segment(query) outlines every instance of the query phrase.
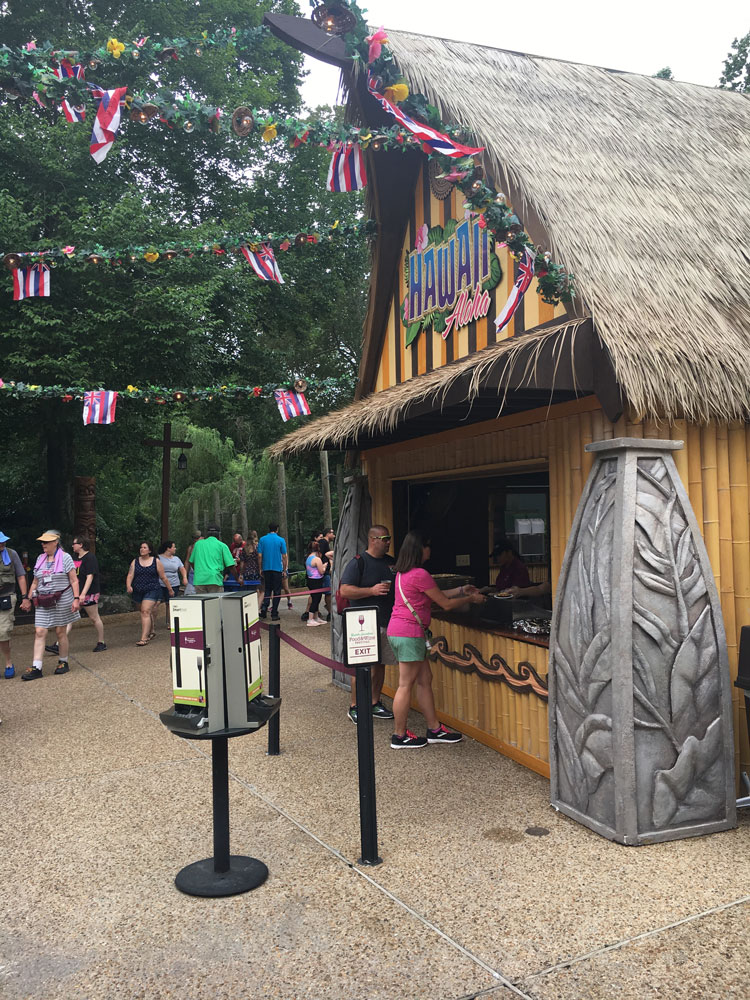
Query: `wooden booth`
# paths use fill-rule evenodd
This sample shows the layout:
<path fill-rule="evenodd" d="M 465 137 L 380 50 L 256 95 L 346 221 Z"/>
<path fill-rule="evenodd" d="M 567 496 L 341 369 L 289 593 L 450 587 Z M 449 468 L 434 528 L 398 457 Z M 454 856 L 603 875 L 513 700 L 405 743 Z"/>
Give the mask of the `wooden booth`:
<path fill-rule="evenodd" d="M 420 151 L 366 151 L 369 207 L 378 225 L 356 402 L 289 433 L 270 451 L 278 458 L 313 449 L 349 449 L 371 497 L 373 521 L 391 526 L 394 553 L 409 527 L 424 526 L 433 538 L 430 572 L 470 577 L 480 586 L 494 581 L 493 548 L 498 536 L 509 536 L 536 582 L 550 581 L 556 610 L 572 574 L 562 570 L 577 509 L 597 454 L 586 446 L 623 439 L 683 443 L 671 452 L 684 495 L 685 519 L 695 518 L 698 547 L 707 553 L 717 649 L 725 728 L 736 775 L 750 767 L 742 692 L 728 689 L 736 674 L 739 629 L 750 622 L 750 286 L 747 136 L 750 132 L 750 103 L 743 95 L 388 29 L 389 43 L 404 77 L 440 109 L 444 121 L 467 123 L 485 151 L 476 159 L 506 197 L 532 239 L 576 276 L 574 305 L 543 303 L 533 281 L 510 322 L 498 334 L 495 321 L 519 276 L 519 263 L 502 244 L 489 251 L 477 218 L 466 218 L 462 192 L 436 175 L 434 163 Z M 432 629 L 439 638 L 433 673 L 440 719 L 541 774 L 550 776 L 549 639 L 542 628 L 519 629 L 514 621 L 503 624 L 436 612 Z M 340 40 L 327 38 L 322 57 L 340 65 L 349 90 L 349 116 L 372 130 L 383 124 L 383 112 L 351 69 Z M 321 54 L 309 23 L 269 14 L 272 30 L 310 54 Z M 433 326 L 414 335 L 409 321 L 440 305 L 453 315 L 445 330 Z M 457 305 L 462 290 L 475 297 L 492 267 L 499 280 L 473 312 Z M 425 234 L 438 226 L 444 233 L 425 247 Z M 395 689 L 395 668 L 389 668 L 385 685 Z M 699 669 L 685 681 L 699 690 Z"/>

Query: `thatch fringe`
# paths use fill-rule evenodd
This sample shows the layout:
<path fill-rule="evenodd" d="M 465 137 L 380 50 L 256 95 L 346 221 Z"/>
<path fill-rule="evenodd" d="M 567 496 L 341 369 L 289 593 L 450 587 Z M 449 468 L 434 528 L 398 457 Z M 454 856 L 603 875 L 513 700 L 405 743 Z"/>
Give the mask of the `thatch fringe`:
<path fill-rule="evenodd" d="M 412 405 L 430 398 L 436 410 L 443 410 L 448 392 L 457 380 L 468 373 L 471 377 L 467 391 L 467 403 L 477 398 L 483 390 L 483 384 L 493 370 L 502 364 L 502 374 L 496 393 L 498 397 L 498 415 L 502 412 L 510 379 L 521 387 L 534 385 L 537 362 L 542 351 L 552 344 L 558 364 L 562 350 L 573 352 L 576 331 L 587 319 L 563 320 L 557 325 L 517 338 L 509 338 L 469 356 L 356 401 L 348 406 L 312 421 L 283 438 L 269 449 L 270 456 L 276 459 L 314 449 L 342 449 L 354 447 L 364 438 L 383 435 L 394 430 Z"/>
<path fill-rule="evenodd" d="M 513 183 L 527 201 L 514 207 L 523 220 L 525 206 L 531 206 L 548 230 L 553 257 L 575 274 L 579 291 L 612 358 L 617 377 L 634 411 L 647 416 L 695 421 L 750 419 L 750 267 L 746 250 L 750 243 L 750 101 L 744 95 L 440 39 L 388 30 L 390 45 L 407 80 L 441 109 L 444 119 L 469 125 L 486 149 L 485 163 L 499 187 Z"/>

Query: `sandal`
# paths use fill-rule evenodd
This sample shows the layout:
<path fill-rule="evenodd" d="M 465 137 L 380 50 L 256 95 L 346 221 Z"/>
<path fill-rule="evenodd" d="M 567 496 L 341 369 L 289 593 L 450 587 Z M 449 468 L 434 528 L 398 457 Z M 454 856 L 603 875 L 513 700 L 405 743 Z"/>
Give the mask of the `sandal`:
<path fill-rule="evenodd" d="M 140 647 L 144 646 L 148 644 L 150 640 L 151 639 L 147 638 L 145 639 L 141 639 L 136 642 L 135 645 Z"/>
<path fill-rule="evenodd" d="M 156 634 L 156 632 L 152 630 L 149 634 L 148 637 L 148 639 L 149 641 L 155 638 Z"/>

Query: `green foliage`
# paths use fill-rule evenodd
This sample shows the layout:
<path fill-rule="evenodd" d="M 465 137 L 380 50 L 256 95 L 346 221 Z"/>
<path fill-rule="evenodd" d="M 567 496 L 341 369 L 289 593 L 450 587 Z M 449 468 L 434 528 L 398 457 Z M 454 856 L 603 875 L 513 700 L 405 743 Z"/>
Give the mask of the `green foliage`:
<path fill-rule="evenodd" d="M 654 78 L 669 80 L 673 80 L 674 78 L 672 71 L 670 67 L 666 66 L 654 74 Z"/>
<path fill-rule="evenodd" d="M 124 266 L 64 266 L 51 271 L 51 298 L 13 302 L 11 275 L 0 271 L 0 378 L 31 384 L 109 386 L 156 384 L 178 386 L 286 384 L 299 376 L 320 379 L 348 372 L 355 383 L 367 294 L 368 248 L 361 236 L 345 236 L 277 254 L 285 285 L 260 281 L 243 261 L 205 254 L 178 258 L 161 267 L 138 261 Z M 24 251 L 66 246 L 140 246 L 191 237 L 210 244 L 222 233 L 306 232 L 313 223 L 339 219 L 343 227 L 362 218 L 363 197 L 324 191 L 329 152 L 312 145 L 297 150 L 246 142 L 227 131 L 186 133 L 155 120 L 144 127 L 126 116 L 107 159 L 97 166 L 88 152 L 92 125 L 69 125 L 56 111 L 18 100 L 0 106 L 0 207 L 4 248 Z M 72 531 L 72 476 L 96 476 L 98 536 L 104 571 L 119 577 L 142 534 L 158 543 L 161 484 L 161 452 L 141 445 L 144 437 L 158 438 L 174 411 L 123 398 L 113 426 L 83 428 L 80 403 L 0 399 L 0 431 L 5 444 L 0 527 L 37 549 L 33 539 L 47 523 Z M 202 505 L 217 487 L 228 517 L 236 510 L 238 475 L 247 476 L 249 517 L 262 527 L 274 502 L 273 468 L 261 458 L 263 449 L 296 424 L 283 425 L 271 398 L 192 403 L 182 430 L 194 443 L 186 475 L 173 472 L 173 533 L 183 547 L 192 527 L 192 498 Z M 259 26 L 266 10 L 299 13 L 293 0 L 237 4 L 216 0 L 188 6 L 178 0 L 70 3 L 56 0 L 40 9 L 5 0 L 1 42 L 17 47 L 32 39 L 85 49 L 146 35 L 192 37 L 208 27 L 249 30 Z M 299 115 L 301 56 L 268 33 L 259 46 L 256 60 L 214 46 L 198 58 L 164 62 L 151 82 L 132 60 L 90 78 L 107 88 L 128 83 L 162 87 L 229 112 L 240 104 L 266 108 L 280 116 Z M 318 456 L 287 472 L 304 525 L 321 526 Z M 344 380 L 308 397 L 314 415 L 350 401 Z M 322 109 L 332 123 L 342 121 L 340 113 Z"/>
<path fill-rule="evenodd" d="M 740 39 L 735 38 L 732 43 L 732 47 L 724 62 L 724 70 L 720 79 L 720 87 L 726 89 L 743 93 L 750 93 L 750 31 Z"/>

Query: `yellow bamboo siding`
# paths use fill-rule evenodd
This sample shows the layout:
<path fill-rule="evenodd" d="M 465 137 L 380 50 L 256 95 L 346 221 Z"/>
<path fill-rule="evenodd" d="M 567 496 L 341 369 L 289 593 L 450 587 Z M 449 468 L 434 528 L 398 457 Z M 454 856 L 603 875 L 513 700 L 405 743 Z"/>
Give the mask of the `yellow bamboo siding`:
<path fill-rule="evenodd" d="M 726 632 L 732 681 L 736 678 L 739 629 L 750 622 L 750 427 L 743 425 L 695 427 L 679 420 L 673 426 L 624 418 L 612 426 L 593 399 L 586 399 L 516 415 L 373 450 L 363 456 L 373 500 L 373 516 L 393 527 L 392 481 L 436 474 L 511 470 L 546 460 L 550 479 L 551 582 L 556 585 L 570 528 L 593 459 L 584 450 L 585 443 L 620 436 L 677 439 L 686 444 L 673 455 L 704 538 L 720 596 Z M 442 719 L 538 771 L 549 759 L 546 705 L 534 696 L 514 692 L 502 684 L 471 675 L 459 682 L 456 670 L 437 663 L 434 669 L 437 706 Z M 506 656 L 509 640 L 457 626 L 450 626 L 450 648 L 462 652 L 464 642 L 473 642 L 487 662 L 496 651 L 515 667 L 519 650 L 543 677 L 547 672 L 547 650 L 521 643 Z M 750 770 L 750 752 L 744 714 L 744 695 L 733 687 L 737 770 Z M 395 671 L 388 672 L 389 686 L 395 685 Z M 442 622 L 435 633 L 449 634 Z"/>

